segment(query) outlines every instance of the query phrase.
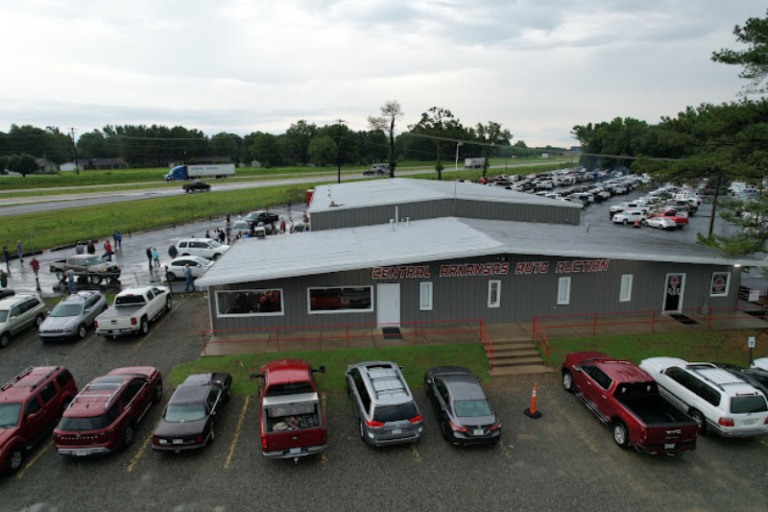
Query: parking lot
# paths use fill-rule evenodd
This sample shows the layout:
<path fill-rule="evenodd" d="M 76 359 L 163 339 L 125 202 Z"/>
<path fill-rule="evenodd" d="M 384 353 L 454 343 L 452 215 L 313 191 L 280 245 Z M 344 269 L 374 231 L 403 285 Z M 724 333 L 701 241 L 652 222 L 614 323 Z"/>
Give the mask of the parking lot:
<path fill-rule="evenodd" d="M 426 434 L 419 444 L 381 449 L 370 448 L 360 440 L 353 408 L 344 393 L 323 393 L 329 433 L 328 453 L 298 462 L 265 460 L 260 453 L 257 397 L 235 396 L 220 416 L 214 444 L 196 453 L 164 454 L 152 452 L 149 439 L 163 409 L 155 406 L 139 426 L 138 438 L 129 450 L 103 457 L 70 460 L 59 457 L 48 438 L 30 453 L 20 474 L 0 478 L 1 511 L 150 510 L 216 511 L 236 510 L 292 510 L 310 508 L 321 511 L 373 509 L 380 510 L 570 510 L 587 508 L 601 510 L 739 510 L 764 512 L 768 507 L 767 474 L 768 440 L 701 437 L 697 451 L 678 457 L 652 457 L 617 448 L 609 431 L 576 398 L 562 390 L 557 374 L 536 377 L 542 418 L 534 421 L 521 414 L 529 405 L 533 377 L 497 378 L 485 387 L 503 423 L 502 444 L 464 449 L 448 446 L 440 436 L 435 416 L 421 389 L 414 391 L 425 418 Z M 71 369 L 80 386 L 116 367 L 141 364 L 157 366 L 166 376 L 174 365 L 197 358 L 201 351 L 200 331 L 207 326 L 206 300 L 199 298 L 178 299 L 171 313 L 161 319 L 145 338 L 105 339 L 91 334 L 81 342 L 43 345 L 32 331 L 12 341 L 11 346 L 1 352 L 0 381 L 4 382 L 26 366 L 61 364 Z M 170 398 L 172 387 L 166 384 L 164 402 Z M 328 372 L 341 372 L 345 369 L 328 367 Z"/>

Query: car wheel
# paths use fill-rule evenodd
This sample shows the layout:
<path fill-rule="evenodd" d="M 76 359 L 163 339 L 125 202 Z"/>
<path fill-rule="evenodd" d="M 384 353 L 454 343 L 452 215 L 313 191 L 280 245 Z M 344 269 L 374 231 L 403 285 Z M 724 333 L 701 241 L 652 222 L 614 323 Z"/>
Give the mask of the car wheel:
<path fill-rule="evenodd" d="M 163 391 L 163 382 L 161 378 L 156 385 L 153 397 L 153 403 L 157 404 L 161 402 L 162 401 Z"/>
<path fill-rule="evenodd" d="M 629 224 L 628 223 L 628 219 L 623 219 L 622 223 L 625 225 Z"/>
<path fill-rule="evenodd" d="M 564 370 L 562 374 L 562 383 L 563 387 L 567 392 L 571 393 L 575 392 L 573 375 L 570 371 Z"/>
<path fill-rule="evenodd" d="M 451 442 L 449 430 L 445 422 L 441 420 L 440 423 L 440 428 L 442 437 L 447 441 Z"/>
<path fill-rule="evenodd" d="M 615 422 L 612 427 L 614 440 L 619 447 L 623 448 L 627 448 L 628 444 L 629 444 L 627 427 L 624 423 L 620 422 Z"/>
<path fill-rule="evenodd" d="M 7 465 L 8 470 L 13 473 L 17 472 L 22 466 L 24 458 L 24 450 L 22 446 L 15 446 L 10 452 L 8 456 L 8 460 Z"/>
<path fill-rule="evenodd" d="M 346 378 L 346 391 L 348 396 L 352 396 L 352 392 L 351 387 L 349 382 L 349 378 Z"/>
<path fill-rule="evenodd" d="M 77 333 L 78 339 L 82 339 L 81 340 L 85 338 L 87 334 L 87 329 L 85 324 L 81 324 L 78 328 Z"/>
<path fill-rule="evenodd" d="M 172 300 L 170 296 L 166 298 L 166 311 L 170 311 L 172 308 Z"/>
<path fill-rule="evenodd" d="M 66 275 L 64 272 L 58 271 L 57 270 L 56 275 L 57 279 L 61 282 L 65 282 L 66 280 Z"/>
<path fill-rule="evenodd" d="M 664 228 L 662 224 L 659 224 L 658 229 L 663 230 Z"/>
<path fill-rule="evenodd" d="M 140 331 L 141 335 L 147 335 L 149 330 L 147 317 L 143 317 L 141 320 Z"/>
<path fill-rule="evenodd" d="M 172 272 L 168 272 L 166 273 L 167 279 L 170 283 L 176 279 L 176 275 Z"/>
<path fill-rule="evenodd" d="M 124 428 L 122 434 L 121 438 L 122 446 L 125 449 L 131 446 L 134 440 L 135 436 L 135 427 L 133 422 L 128 422 Z"/>
<path fill-rule="evenodd" d="M 213 255 L 211 259 L 213 260 L 211 261 L 217 261 L 219 258 L 220 256 L 221 255 L 217 253 Z"/>
<path fill-rule="evenodd" d="M 43 315 L 42 314 L 38 314 L 35 320 L 35 326 L 39 328 L 42 323 L 43 323 L 45 319 Z"/>
<path fill-rule="evenodd" d="M 227 403 L 230 401 L 231 397 L 231 389 L 229 388 L 227 388 L 224 395 L 223 401 L 226 403 Z"/>
<path fill-rule="evenodd" d="M 99 276 L 97 275 L 93 275 L 89 277 L 90 284 L 97 285 L 101 284 L 102 280 L 103 279 Z"/>
<path fill-rule="evenodd" d="M 697 410 L 692 410 L 689 414 L 693 420 L 697 423 L 699 430 L 699 434 L 706 434 L 706 422 L 702 413 Z"/>
<path fill-rule="evenodd" d="M 1 335 L 0 336 L 0 348 L 4 348 L 8 346 L 10 341 L 10 334 L 6 332 Z"/>

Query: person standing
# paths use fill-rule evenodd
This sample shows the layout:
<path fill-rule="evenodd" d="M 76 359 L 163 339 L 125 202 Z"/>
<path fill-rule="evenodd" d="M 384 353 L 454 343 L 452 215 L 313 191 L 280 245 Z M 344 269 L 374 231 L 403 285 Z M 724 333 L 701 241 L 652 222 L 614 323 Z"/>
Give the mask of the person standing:
<path fill-rule="evenodd" d="M 160 268 L 159 255 L 159 253 L 156 247 L 153 247 L 152 252 L 152 257 L 156 268 Z"/>
<path fill-rule="evenodd" d="M 116 250 L 117 248 L 121 249 L 122 247 L 122 234 L 118 229 L 116 232 L 117 239 L 116 237 Z"/>
<path fill-rule="evenodd" d="M 294 232 L 294 223 L 292 219 L 290 219 L 289 228 L 289 234 Z"/>
<path fill-rule="evenodd" d="M 30 266 L 32 269 L 36 279 L 39 277 L 40 262 L 38 261 L 36 257 L 33 256 L 33 258 L 30 263 Z"/>
<path fill-rule="evenodd" d="M 0 286 L 3 289 L 7 288 L 8 284 L 8 274 L 5 270 L 1 269 L 0 270 Z"/>
<path fill-rule="evenodd" d="M 23 265 L 23 246 L 21 240 L 17 240 L 16 248 L 17 250 L 20 262 L 20 265 Z"/>
<path fill-rule="evenodd" d="M 118 248 L 118 237 L 117 232 L 115 229 L 112 236 L 115 250 Z"/>
<path fill-rule="evenodd" d="M 186 263 L 184 274 L 185 272 L 186 284 L 185 291 L 190 291 L 195 292 L 196 290 L 195 285 L 193 280 L 192 271 L 189 265 Z"/>
<path fill-rule="evenodd" d="M 287 208 L 289 215 L 290 215 L 292 207 L 292 203 L 290 197 L 288 200 Z"/>
<path fill-rule="evenodd" d="M 218 239 L 219 237 L 219 242 L 222 244 L 224 244 L 225 239 L 225 235 L 224 231 L 220 231 L 219 234 Z"/>
<path fill-rule="evenodd" d="M 205 237 L 206 238 L 210 239 L 211 237 L 210 231 L 208 230 L 206 230 Z"/>
<path fill-rule="evenodd" d="M 112 255 L 113 253 L 112 246 L 107 238 L 104 245 L 105 255 L 107 261 L 112 261 Z"/>
<path fill-rule="evenodd" d="M 153 267 L 153 256 L 151 247 L 146 248 L 146 255 L 148 259 L 149 268 L 150 272 L 152 271 Z"/>
<path fill-rule="evenodd" d="M 226 223 L 227 225 L 231 224 L 231 221 L 230 214 L 227 213 L 226 218 Z"/>
<path fill-rule="evenodd" d="M 173 243 L 169 248 L 168 250 L 169 256 L 172 258 L 170 259 L 175 259 L 178 255 L 178 251 Z"/>
<path fill-rule="evenodd" d="M 82 243 L 83 242 L 78 241 L 76 247 L 75 246 L 76 252 L 76 254 L 80 255 L 84 253 L 85 251 L 85 249 Z"/>
<path fill-rule="evenodd" d="M 89 240 L 88 247 L 87 245 L 87 250 L 88 254 L 95 254 L 96 252 L 96 250 L 93 240 Z"/>
<path fill-rule="evenodd" d="M 75 281 L 74 282 L 75 277 L 74 270 L 70 268 L 67 272 L 68 287 L 71 294 L 75 294 L 76 292 Z"/>
<path fill-rule="evenodd" d="M 10 255 L 7 244 L 4 244 L 2 249 L 6 265 L 7 266 L 9 265 Z"/>
<path fill-rule="evenodd" d="M 286 225 L 285 221 L 283 217 L 281 217 L 280 220 L 281 220 L 280 225 L 280 233 L 283 234 L 284 234 L 286 229 Z"/>

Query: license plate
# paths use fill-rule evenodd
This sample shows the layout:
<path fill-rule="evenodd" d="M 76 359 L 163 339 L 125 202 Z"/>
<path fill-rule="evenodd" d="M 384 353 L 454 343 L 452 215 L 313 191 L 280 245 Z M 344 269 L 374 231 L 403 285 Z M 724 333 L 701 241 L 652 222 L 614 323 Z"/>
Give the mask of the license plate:
<path fill-rule="evenodd" d="M 746 425 L 750 425 L 754 424 L 759 420 L 756 418 L 752 419 L 749 419 L 743 420 L 743 424 Z"/>
<path fill-rule="evenodd" d="M 74 450 L 72 453 L 72 455 L 80 457 L 88 455 L 88 451 L 84 450 Z"/>
<path fill-rule="evenodd" d="M 168 444 L 168 440 L 162 439 L 158 441 L 160 442 L 159 443 L 164 445 L 167 444 Z"/>
<path fill-rule="evenodd" d="M 671 450 L 675 448 L 675 444 L 664 444 L 664 449 L 667 450 Z"/>
<path fill-rule="evenodd" d="M 182 439 L 173 439 L 172 443 L 175 445 L 182 444 L 183 444 L 184 440 Z"/>
<path fill-rule="evenodd" d="M 475 429 L 474 428 L 473 433 L 475 436 L 479 436 L 484 434 L 484 430 L 482 429 Z"/>
<path fill-rule="evenodd" d="M 391 432 L 393 434 L 401 434 L 402 432 L 402 430 L 400 429 L 392 429 Z"/>
<path fill-rule="evenodd" d="M 301 448 L 291 448 L 289 451 L 290 454 L 297 454 L 301 453 Z"/>

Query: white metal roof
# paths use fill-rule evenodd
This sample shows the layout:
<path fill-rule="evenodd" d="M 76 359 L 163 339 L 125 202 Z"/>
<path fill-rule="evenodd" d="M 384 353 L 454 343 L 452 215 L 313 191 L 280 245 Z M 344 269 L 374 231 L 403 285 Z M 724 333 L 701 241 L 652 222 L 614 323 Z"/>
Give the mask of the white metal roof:
<path fill-rule="evenodd" d="M 482 185 L 468 182 L 443 181 L 420 179 L 396 179 L 371 180 L 347 183 L 339 185 L 326 185 L 317 187 L 308 210 L 312 213 L 380 205 L 400 204 L 454 198 L 492 202 L 498 202 L 514 204 L 537 205 L 574 209 L 582 209 L 581 205 L 570 202 L 555 200 L 510 190 L 500 187 Z"/>
<path fill-rule="evenodd" d="M 736 264 L 765 267 L 768 263 L 761 260 L 727 260 L 720 258 L 716 250 L 703 246 L 674 242 L 650 230 L 637 230 L 620 226 L 587 229 L 583 226 L 577 226 L 446 217 L 396 224 L 394 230 L 387 224 L 304 233 L 270 236 L 266 240 L 244 239 L 237 243 L 196 281 L 201 287 L 251 282 L 377 267 L 499 254 L 588 258 L 601 258 L 648 261 L 708 264 Z"/>

